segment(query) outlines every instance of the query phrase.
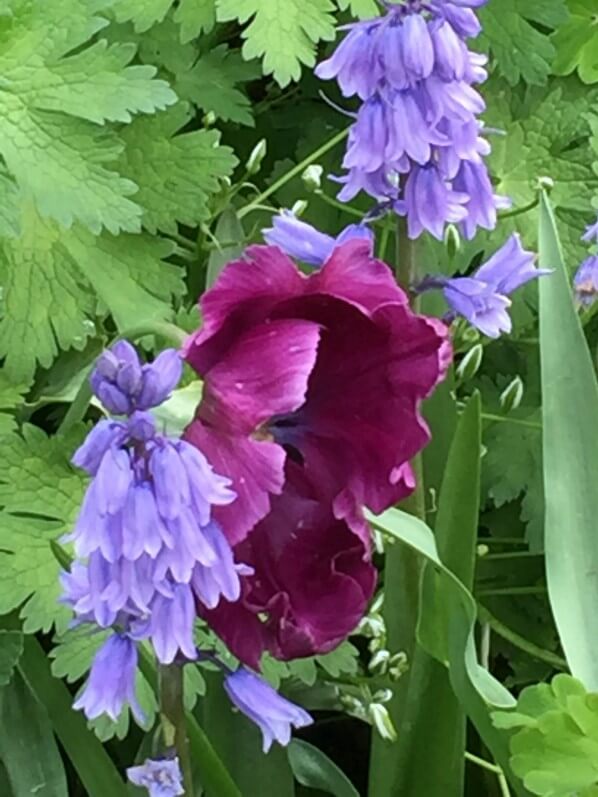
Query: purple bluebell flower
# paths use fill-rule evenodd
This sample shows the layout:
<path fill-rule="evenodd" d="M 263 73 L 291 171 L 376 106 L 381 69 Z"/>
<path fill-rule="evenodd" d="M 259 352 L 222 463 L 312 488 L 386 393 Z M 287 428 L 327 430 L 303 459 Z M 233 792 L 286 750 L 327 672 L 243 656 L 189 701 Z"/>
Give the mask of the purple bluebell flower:
<path fill-rule="evenodd" d="M 519 235 L 514 233 L 499 250 L 470 277 L 460 277 L 450 278 L 442 276 L 427 278 L 418 289 L 419 292 L 435 288 L 442 288 L 446 299 L 453 313 L 466 318 L 471 324 L 489 337 L 496 338 L 503 332 L 510 333 L 512 326 L 508 310 L 511 304 L 509 295 L 530 281 L 544 275 L 551 274 L 550 270 L 535 268 L 535 255 L 523 249 Z"/>
<path fill-rule="evenodd" d="M 589 243 L 593 241 L 598 243 L 598 219 L 595 224 L 588 226 L 582 239 L 585 242 Z"/>
<path fill-rule="evenodd" d="M 404 211 L 407 215 L 409 236 L 416 239 L 425 229 L 438 239 L 442 239 L 446 222 L 451 222 L 455 223 L 463 221 L 467 215 L 465 205 L 468 200 L 468 194 L 455 192 L 449 182 L 445 180 L 437 167 L 431 165 L 423 167 L 414 166 L 408 177 L 405 188 Z"/>
<path fill-rule="evenodd" d="M 587 258 L 580 266 L 574 278 L 574 289 L 576 298 L 579 304 L 585 307 L 589 307 L 595 302 L 598 295 L 598 255 L 594 255 Z"/>
<path fill-rule="evenodd" d="M 74 708 L 83 710 L 90 720 L 106 713 L 113 721 L 117 721 L 122 710 L 126 704 L 130 706 L 136 719 L 142 724 L 144 716 L 135 696 L 135 683 L 137 663 L 137 650 L 135 642 L 125 635 L 115 633 L 106 640 L 95 655 L 87 683 L 82 693 L 74 704 Z"/>
<path fill-rule="evenodd" d="M 461 227 L 467 239 L 472 239 L 475 235 L 478 227 L 488 230 L 495 229 L 497 222 L 497 208 L 510 207 L 510 201 L 506 198 L 495 194 L 486 168 L 480 158 L 480 161 L 463 160 L 453 182 L 454 189 L 468 197 L 466 205 L 466 214 L 461 223 Z"/>
<path fill-rule="evenodd" d="M 495 338 L 499 337 L 501 333 L 510 333 L 513 326 L 507 309 L 512 305 L 510 299 L 497 293 L 491 286 L 474 278 L 455 278 L 447 281 L 444 291 L 445 297 L 453 312 L 464 317 L 475 327 L 488 337 Z"/>
<path fill-rule="evenodd" d="M 97 656 L 87 689 L 78 703 L 91 717 L 105 710 L 113 713 L 131 693 L 121 683 L 101 685 L 112 666 L 119 670 L 136 657 L 134 641 L 150 639 L 160 663 L 169 664 L 179 655 L 189 659 L 197 658 L 193 635 L 197 604 L 213 610 L 223 595 L 230 602 L 240 597 L 240 576 L 252 572 L 235 561 L 230 546 L 211 514 L 214 507 L 228 505 L 236 499 L 229 479 L 217 475 L 202 452 L 188 442 L 159 435 L 153 416 L 143 408 L 167 397 L 181 374 L 181 359 L 177 352 L 165 351 L 149 366 L 139 366 L 135 349 L 123 343 L 100 357 L 92 384 L 101 392 L 108 383 L 127 400 L 126 421 L 103 420 L 92 430 L 72 460 L 92 476 L 74 529 L 67 539 L 73 540 L 77 559 L 69 573 L 62 573 L 63 601 L 74 609 L 76 623 L 91 622 L 103 628 L 115 626 L 123 632 L 110 638 Z"/>
<path fill-rule="evenodd" d="M 291 727 L 300 728 L 313 724 L 313 718 L 305 710 L 282 697 L 268 683 L 247 669 L 242 667 L 226 677 L 224 685 L 229 698 L 237 708 L 259 727 L 262 733 L 264 754 L 269 751 L 274 741 L 284 746 L 289 744 L 291 737 Z"/>
<path fill-rule="evenodd" d="M 162 403 L 178 383 L 182 373 L 182 361 L 178 352 L 172 349 L 162 352 L 154 363 L 142 365 L 135 349 L 126 341 L 120 340 L 98 358 L 90 379 L 93 391 L 108 411 L 117 415 L 130 415 L 136 410 L 147 410 Z"/>
<path fill-rule="evenodd" d="M 147 759 L 143 765 L 127 768 L 127 776 L 130 782 L 134 785 L 147 789 L 149 797 L 177 797 L 184 794 L 183 781 L 178 758 L 155 760 Z"/>
<path fill-rule="evenodd" d="M 418 237 L 425 229 L 441 239 L 447 223 L 459 223 L 465 235 L 471 239 L 479 226 L 492 230 L 496 224 L 497 209 L 504 206 L 504 200 L 495 195 L 483 158 L 489 154 L 491 148 L 482 135 L 483 126 L 478 117 L 486 110 L 484 100 L 473 86 L 487 79 L 486 56 L 469 51 L 465 40 L 481 30 L 474 10 L 484 4 L 485 0 L 462 0 L 458 3 L 430 0 L 426 2 L 388 3 L 384 16 L 349 27 L 350 32 L 332 57 L 315 70 L 322 79 L 336 78 L 345 96 L 358 94 L 363 103 L 350 130 L 343 166 L 347 174 L 338 181 L 345 184 L 338 196 L 341 201 L 348 201 L 362 190 L 408 218 L 410 237 Z"/>
<path fill-rule="evenodd" d="M 329 258 L 336 247 L 349 240 L 356 239 L 363 239 L 373 242 L 373 232 L 364 224 L 354 224 L 347 227 L 335 238 L 319 231 L 311 225 L 299 219 L 290 210 L 283 210 L 273 218 L 273 226 L 262 231 L 265 240 L 271 245 L 277 246 L 292 257 L 314 266 L 321 266 Z"/>

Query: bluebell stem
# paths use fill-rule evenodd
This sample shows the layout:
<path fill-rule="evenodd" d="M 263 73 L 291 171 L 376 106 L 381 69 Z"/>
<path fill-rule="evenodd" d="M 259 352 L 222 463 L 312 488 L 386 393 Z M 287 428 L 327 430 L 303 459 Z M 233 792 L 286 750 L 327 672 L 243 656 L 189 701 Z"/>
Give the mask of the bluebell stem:
<path fill-rule="evenodd" d="M 473 86 L 487 79 L 485 56 L 469 51 L 465 40 L 480 33 L 480 25 L 473 9 L 482 6 L 487 0 L 460 2 L 409 0 L 403 4 L 387 3 L 385 16 L 346 26 L 348 34 L 331 57 L 316 68 L 316 74 L 323 79 L 336 78 L 344 97 L 358 96 L 362 103 L 350 132 L 343 166 L 348 173 L 337 180 L 345 184 L 338 197 L 345 202 L 363 190 L 407 218 L 410 238 L 416 238 L 425 230 L 441 240 L 446 223 L 459 223 L 465 237 L 472 238 L 479 227 L 492 230 L 497 223 L 496 208 L 509 206 L 508 200 L 495 195 L 484 161 L 491 150 L 478 117 L 485 111 L 485 102 Z"/>
<path fill-rule="evenodd" d="M 101 420 L 72 458 L 74 463 L 92 475 L 74 531 L 67 539 L 73 541 L 77 559 L 69 573 L 62 574 L 63 600 L 74 609 L 76 622 L 93 623 L 101 628 L 116 627 L 117 633 L 109 638 L 96 656 L 85 692 L 76 705 L 92 717 L 104 712 L 115 718 L 126 702 L 133 705 L 136 641 L 150 639 L 160 664 L 170 664 L 178 657 L 197 658 L 193 635 L 197 601 L 207 608 L 214 608 L 222 596 L 231 602 L 240 598 L 240 575 L 248 569 L 234 563 L 233 553 L 218 524 L 212 518 L 212 507 L 228 505 L 235 499 L 229 480 L 216 474 L 201 451 L 184 441 L 158 434 L 153 417 L 147 410 L 163 401 L 177 384 L 182 369 L 180 355 L 172 349 L 162 353 L 151 365 L 141 365 L 133 347 L 121 341 L 100 357 L 90 380 L 97 396 L 116 413 L 128 416 L 125 420 Z"/>

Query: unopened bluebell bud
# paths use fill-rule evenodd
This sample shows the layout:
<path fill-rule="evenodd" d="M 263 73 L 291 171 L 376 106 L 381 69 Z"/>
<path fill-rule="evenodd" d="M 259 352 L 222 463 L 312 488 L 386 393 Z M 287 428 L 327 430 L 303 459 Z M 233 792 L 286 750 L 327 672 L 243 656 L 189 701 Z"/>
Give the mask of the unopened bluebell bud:
<path fill-rule="evenodd" d="M 444 238 L 444 243 L 446 247 L 449 259 L 453 259 L 460 251 L 462 247 L 462 242 L 460 233 L 457 227 L 452 224 L 448 224 L 445 231 Z"/>
<path fill-rule="evenodd" d="M 519 407 L 521 403 L 524 393 L 524 385 L 520 376 L 516 376 L 500 395 L 500 404 L 504 412 L 507 413 Z"/>
<path fill-rule="evenodd" d="M 368 717 L 382 738 L 388 741 L 393 742 L 397 740 L 397 733 L 386 707 L 380 703 L 371 703 L 368 708 Z"/>
<path fill-rule="evenodd" d="M 458 378 L 462 383 L 473 379 L 478 372 L 481 366 L 484 352 L 483 347 L 480 343 L 478 343 L 470 349 L 460 362 L 456 372 Z"/>
<path fill-rule="evenodd" d="M 246 163 L 246 170 L 248 175 L 254 175 L 259 173 L 265 156 L 267 152 L 267 144 L 266 139 L 261 139 L 253 149 Z"/>
<path fill-rule="evenodd" d="M 324 169 L 323 167 L 317 164 L 312 164 L 306 168 L 302 174 L 302 179 L 305 186 L 311 193 L 321 188 L 321 181 Z"/>

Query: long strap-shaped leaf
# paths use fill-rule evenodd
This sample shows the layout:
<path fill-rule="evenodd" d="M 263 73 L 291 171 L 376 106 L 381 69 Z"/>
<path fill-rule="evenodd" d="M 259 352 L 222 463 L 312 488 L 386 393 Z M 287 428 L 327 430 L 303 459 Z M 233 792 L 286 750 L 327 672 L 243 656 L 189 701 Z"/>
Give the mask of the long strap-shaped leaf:
<path fill-rule="evenodd" d="M 426 576 L 422 600 L 422 613 L 419 630 L 420 641 L 429 653 L 448 666 L 451 686 L 498 763 L 509 777 L 518 796 L 525 797 L 529 794 L 518 779 L 511 772 L 506 738 L 493 727 L 489 713 L 495 706 L 511 707 L 516 703 L 509 692 L 478 663 L 474 639 L 474 630 L 476 619 L 476 605 L 473 597 L 460 580 L 440 559 L 433 532 L 419 519 L 394 508 L 377 517 L 369 517 L 374 525 L 415 550 L 426 559 L 431 567 Z M 455 444 L 450 456 L 447 471 L 457 467 L 458 457 L 462 454 L 461 446 Z M 461 493 L 454 484 L 442 492 L 445 502 L 455 491 L 455 502 L 462 499 Z M 455 521 L 464 522 L 464 517 L 455 506 Z M 471 567 L 469 563 L 462 575 L 469 575 Z M 443 509 L 445 516 L 450 515 L 449 506 Z M 475 409 L 475 403 L 470 406 L 470 410 Z M 466 566 L 462 562 L 459 570 Z"/>
<path fill-rule="evenodd" d="M 540 208 L 540 266 L 554 269 L 554 273 L 540 281 L 540 333 L 543 401 L 543 452 L 546 505 L 545 526 L 545 549 L 549 598 L 564 651 L 573 675 L 583 681 L 588 690 L 598 691 L 598 387 L 593 364 L 578 316 L 575 310 L 553 213 L 546 195 L 542 194 Z"/>
<path fill-rule="evenodd" d="M 115 766 L 97 738 L 87 727 L 84 717 L 72 709 L 72 697 L 64 684 L 52 676 L 48 658 L 34 637 L 26 636 L 24 640 L 24 650 L 19 662 L 19 669 L 28 686 L 37 699 L 45 708 L 53 728 L 83 784 L 89 797 L 127 797 L 127 789 Z"/>

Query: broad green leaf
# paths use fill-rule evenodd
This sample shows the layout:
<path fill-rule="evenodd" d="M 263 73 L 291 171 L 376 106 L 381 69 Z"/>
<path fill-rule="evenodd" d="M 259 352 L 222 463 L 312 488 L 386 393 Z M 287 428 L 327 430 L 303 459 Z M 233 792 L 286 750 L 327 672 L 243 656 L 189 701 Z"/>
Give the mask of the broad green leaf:
<path fill-rule="evenodd" d="M 25 631 L 31 633 L 40 629 L 48 632 L 54 623 L 63 631 L 70 618 L 70 611 L 58 601 L 60 590 L 59 576 L 60 567 L 50 545 L 72 527 L 82 498 L 85 482 L 82 474 L 70 467 L 69 460 L 81 438 L 81 428 L 76 428 L 69 436 L 48 438 L 40 428 L 28 425 L 23 428 L 22 436 L 13 434 L 2 439 L 2 456 L 0 460 L 0 503 L 4 508 L 0 524 L 0 614 L 4 614 L 24 604 L 21 610 Z"/>
<path fill-rule="evenodd" d="M 248 718 L 234 710 L 222 686 L 222 673 L 207 673 L 208 690 L 205 698 L 198 703 L 197 711 L 203 725 L 208 731 L 211 742 L 244 797 L 264 797 L 267 793 L 279 797 L 293 797 L 294 793 L 292 772 L 288 764 L 285 751 L 276 744 L 265 758 L 261 752 L 262 742 L 260 731 Z M 210 794 L 207 782 L 206 788 Z"/>
<path fill-rule="evenodd" d="M 341 10 L 345 10 L 349 9 L 352 14 L 357 17 L 363 19 L 378 16 L 380 12 L 380 8 L 376 1 L 377 0 L 335 0 Z"/>
<path fill-rule="evenodd" d="M 542 28 L 555 28 L 567 19 L 568 14 L 565 0 L 490 0 L 488 5 L 479 9 L 479 14 L 483 32 L 480 38 L 483 47 L 491 50 L 497 61 L 500 72 L 511 85 L 516 85 L 521 79 L 530 84 L 539 85 L 546 83 L 555 53 L 555 48 Z"/>
<path fill-rule="evenodd" d="M 332 760 L 316 747 L 302 740 L 294 739 L 287 749 L 288 760 L 296 780 L 304 786 L 319 790 L 337 797 L 360 797 L 358 792 L 347 777 Z"/>
<path fill-rule="evenodd" d="M 553 72 L 558 75 L 567 75 L 577 69 L 580 79 L 587 84 L 598 82 L 598 13 L 595 0 L 568 0 L 570 15 L 569 19 L 558 29 L 553 38 L 553 43 L 557 51 L 557 55 L 553 65 Z"/>
<path fill-rule="evenodd" d="M 589 689 L 598 691 L 598 537 L 596 533 L 596 519 L 598 515 L 598 492 L 595 487 L 598 470 L 598 451 L 591 431 L 598 427 L 598 387 L 594 366 L 573 301 L 558 237 L 556 222 L 548 198 L 542 193 L 540 213 L 540 267 L 554 269 L 554 273 L 540 282 L 540 335 L 543 405 L 544 482 L 546 499 L 545 536 L 546 567 L 549 598 L 565 654 L 573 675 L 581 679 Z"/>
<path fill-rule="evenodd" d="M 72 765 L 75 769 L 84 787 L 87 797 L 127 797 L 126 787 L 108 754 L 87 726 L 84 716 L 72 709 L 73 696 L 62 682 L 52 677 L 49 662 L 45 653 L 35 638 L 28 636 L 25 640 L 24 652 L 19 664 L 20 671 L 37 700 L 45 707 L 52 726 Z"/>
<path fill-rule="evenodd" d="M 8 613 L 24 604 L 20 613 L 24 621 L 24 630 L 30 634 L 41 629 L 47 631 L 54 625 L 61 629 L 65 629 L 71 617 L 70 611 L 58 602 L 61 590 L 59 581 L 60 567 L 53 554 L 51 544 L 61 535 L 61 526 L 53 522 L 1 514 L 0 519 L 0 614 Z"/>
<path fill-rule="evenodd" d="M 23 212 L 22 237 L 17 240 L 5 240 L 0 257 L 0 270 L 4 284 L 4 316 L 0 322 L 0 354 L 6 357 L 5 370 L 11 379 L 21 381 L 30 379 L 37 363 L 47 368 L 51 365 L 59 350 L 72 347 L 82 350 L 89 337 L 95 334 L 95 325 L 91 319 L 98 299 L 109 309 L 121 330 L 151 319 L 168 319 L 172 314 L 170 299 L 183 289 L 181 269 L 162 261 L 172 250 L 171 243 L 141 235 L 116 237 L 107 232 L 97 238 L 79 225 L 65 231 L 53 222 L 41 218 L 30 206 Z"/>
<path fill-rule="evenodd" d="M 201 55 L 190 69 L 177 73 L 174 85 L 181 99 L 189 100 L 205 112 L 211 112 L 219 119 L 250 126 L 254 125 L 253 113 L 249 98 L 240 88 L 241 84 L 252 80 L 260 76 L 259 63 L 245 63 L 238 52 L 231 51 L 226 45 L 220 45 Z"/>
<path fill-rule="evenodd" d="M 511 760 L 514 771 L 523 779 L 526 786 L 533 794 L 545 797 L 570 797 L 574 794 L 583 797 L 595 797 L 598 784 L 598 694 L 586 692 L 584 685 L 570 676 L 563 674 L 555 677 L 550 684 L 540 684 L 524 689 L 519 698 L 516 709 L 511 712 L 497 712 L 492 716 L 496 726 L 507 731 L 515 731 L 510 740 Z"/>
<path fill-rule="evenodd" d="M 8 379 L 4 369 L 0 369 L 0 437 L 16 430 L 16 421 L 14 416 L 10 411 L 15 410 L 23 404 L 24 400 L 24 395 L 28 390 L 27 384 L 16 384 Z"/>
<path fill-rule="evenodd" d="M 3 731 L 0 737 L 0 757 L 8 776 L 14 797 L 28 797 L 33 794 L 39 797 L 68 797 L 67 784 L 63 763 L 54 736 L 52 725 L 44 706 L 31 691 L 21 675 L 17 673 L 9 685 L 0 689 L 0 725 Z"/>
<path fill-rule="evenodd" d="M 23 650 L 23 634 L 19 631 L 0 630 L 0 687 L 6 686 L 11 680 L 14 671 Z"/>
<path fill-rule="evenodd" d="M 144 210 L 142 223 L 151 233 L 160 230 L 172 233 L 177 232 L 177 221 L 194 227 L 209 217 L 207 202 L 210 196 L 221 189 L 221 180 L 231 174 L 237 162 L 230 148 L 219 145 L 219 134 L 215 131 L 198 130 L 186 133 L 179 132 L 189 121 L 191 116 L 186 105 L 182 103 L 167 111 L 152 117 L 140 118 L 123 130 L 122 136 L 127 146 L 119 163 L 121 172 L 135 181 L 140 188 L 136 198 Z"/>
<path fill-rule="evenodd" d="M 203 32 L 208 33 L 213 29 L 216 23 L 216 0 L 180 0 L 175 12 L 174 17 L 175 21 L 180 24 L 180 35 L 182 43 L 186 43 Z"/>
<path fill-rule="evenodd" d="M 498 193 L 511 197 L 517 209 L 528 205 L 536 199 L 538 178 L 549 177 L 556 183 L 551 196 L 562 232 L 563 244 L 571 267 L 582 260 L 588 250 L 580 239 L 586 226 L 592 219 L 592 204 L 595 176 L 592 166 L 594 157 L 590 144 L 591 128 L 588 117 L 598 98 L 598 90 L 583 87 L 576 78 L 553 80 L 547 89 L 530 92 L 527 103 L 517 102 L 516 94 L 500 83 L 492 89 L 487 123 L 505 130 L 506 135 L 493 138 L 493 151 L 489 161 Z M 500 243 L 511 229 L 520 232 L 527 247 L 535 249 L 537 242 L 537 218 L 535 213 L 528 213 L 505 221 L 501 224 Z"/>
<path fill-rule="evenodd" d="M 485 491 L 492 500 L 496 507 L 501 507 L 506 503 L 517 499 L 523 494 L 521 505 L 521 519 L 527 523 L 527 539 L 532 551 L 539 552 L 543 550 L 543 534 L 544 494 L 542 474 L 542 426 L 539 412 L 529 412 L 524 415 L 518 413 L 513 419 L 507 418 L 502 422 L 495 422 L 485 431 L 484 442 L 487 452 L 483 462 L 483 470 Z"/>
<path fill-rule="evenodd" d="M 333 41 L 335 34 L 333 13 L 334 7 L 331 0 L 217 0 L 217 18 L 221 21 L 237 20 L 242 24 L 251 21 L 242 34 L 245 41 L 242 52 L 244 59 L 263 58 L 263 70 L 266 75 L 272 74 L 281 87 L 285 87 L 292 81 L 298 81 L 301 75 L 301 65 L 314 67 L 316 44 L 321 40 Z"/>
<path fill-rule="evenodd" d="M 1 152 L 25 199 L 33 199 L 42 216 L 50 217 L 68 227 L 77 219 L 96 233 L 104 226 L 113 232 L 138 230 L 141 210 L 130 197 L 136 190 L 135 184 L 117 174 L 111 166 L 122 147 L 116 136 L 89 122 L 128 121 L 134 111 L 152 112 L 173 103 L 177 99 L 166 83 L 152 79 L 156 69 L 144 66 L 128 66 L 135 53 L 135 46 L 120 44 L 109 47 L 102 40 L 87 46 L 89 39 L 108 23 L 95 13 L 104 6 L 103 0 L 58 0 L 50 4 L 20 0 L 8 0 L 0 31 L 0 72 L 10 88 L 0 99 L 0 124 Z"/>
<path fill-rule="evenodd" d="M 123 22 L 132 21 L 137 32 L 145 32 L 155 24 L 162 21 L 166 16 L 172 5 L 174 0 L 116 0 L 112 7 L 118 22 Z"/>

